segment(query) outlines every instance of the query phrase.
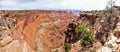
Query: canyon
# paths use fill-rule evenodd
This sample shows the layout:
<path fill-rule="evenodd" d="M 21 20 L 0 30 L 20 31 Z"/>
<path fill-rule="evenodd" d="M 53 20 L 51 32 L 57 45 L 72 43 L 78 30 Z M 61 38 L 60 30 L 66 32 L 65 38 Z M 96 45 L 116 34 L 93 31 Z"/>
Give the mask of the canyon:
<path fill-rule="evenodd" d="M 9 11 L 0 11 L 0 52 L 65 52 L 65 46 L 64 46 L 66 42 L 66 38 L 67 38 L 71 39 L 73 38 L 72 35 L 68 36 L 69 33 L 72 34 L 73 33 L 74 35 L 74 32 L 69 31 L 69 29 L 74 31 L 74 26 L 80 25 L 82 24 L 93 27 L 94 31 L 94 36 L 96 40 L 91 46 L 82 47 L 80 44 L 81 40 L 76 41 L 74 40 L 70 40 L 75 42 L 70 43 L 72 47 L 70 50 L 70 52 L 108 52 L 106 51 L 113 52 L 119 52 L 120 50 L 120 26 L 119 28 L 120 22 L 120 17 L 119 15 L 120 13 L 117 13 L 115 17 L 115 27 L 113 30 L 109 29 L 110 26 L 106 23 L 108 15 L 108 13 L 104 13 L 106 12 L 103 10 L 95 11 L 83 11 L 77 12 L 69 11 L 65 11 L 47 10 L 16 10 L 18 11 L 12 10 L 14 11 L 7 10 Z M 65 32 L 68 31 L 67 33 Z"/>
<path fill-rule="evenodd" d="M 29 11 L 29 10 L 27 11 L 1 11 L 1 19 L 1 24 L 3 24 L 5 21 L 6 26 L 4 25 L 2 25 L 0 26 L 1 28 L 1 45 L 0 52 L 50 52 L 50 50 L 64 46 L 64 44 L 65 36 L 66 36 L 64 32 L 66 30 L 67 24 L 70 24 L 68 23 L 72 21 L 71 20 L 78 17 L 79 12 L 75 12 L 59 11 L 52 10 L 50 11 L 44 10 L 40 10 L 36 11 L 38 10 L 32 11 L 33 10 Z M 6 19 L 4 20 L 2 20 L 2 19 Z M 7 28 L 8 25 L 9 28 Z M 60 49 L 59 51 L 61 51 Z"/>

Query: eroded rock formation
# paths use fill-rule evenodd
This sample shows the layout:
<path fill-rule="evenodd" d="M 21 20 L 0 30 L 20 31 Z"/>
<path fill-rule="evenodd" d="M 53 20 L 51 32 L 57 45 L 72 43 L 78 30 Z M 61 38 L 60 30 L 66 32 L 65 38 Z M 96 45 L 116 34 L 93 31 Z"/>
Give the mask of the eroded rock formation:
<path fill-rule="evenodd" d="M 74 36 L 75 26 L 78 24 L 84 24 L 88 26 L 92 26 L 94 29 L 94 33 L 97 40 L 91 47 L 81 47 L 80 42 L 80 40 L 74 41 L 75 40 L 74 38 L 70 36 L 71 37 L 70 41 L 66 40 L 69 42 L 73 41 L 72 46 L 72 50 L 71 48 L 70 52 L 87 52 L 94 51 L 96 52 L 109 50 L 107 51 L 117 51 L 119 52 L 120 34 L 119 29 L 120 23 L 120 17 L 117 17 L 116 22 L 115 21 L 116 26 L 114 30 L 115 31 L 108 31 L 110 26 L 105 26 L 109 24 L 103 22 L 106 22 L 106 17 L 103 12 L 104 11 L 85 11 L 81 12 L 79 18 L 78 15 L 74 15 L 77 14 L 73 12 L 61 11 L 47 11 L 43 10 L 39 11 L 35 10 L 37 11 L 2 11 L 0 18 L 0 52 L 56 52 L 56 51 L 60 52 L 64 52 L 64 45 L 66 37 L 66 34 L 69 35 L 65 32 L 68 31 L 72 31 L 70 32 L 67 33 L 72 34 L 72 36 Z M 69 28 L 69 29 L 66 28 L 70 27 Z M 105 27 L 109 27 L 107 28 Z M 71 29 L 72 27 L 72 30 Z"/>
<path fill-rule="evenodd" d="M 40 11 L 3 11 L 1 15 L 0 30 L 1 30 L 0 33 L 0 52 L 49 52 L 53 49 L 54 49 L 58 48 L 58 51 L 61 51 L 60 47 L 63 47 L 64 46 L 65 34 L 64 32 L 66 28 L 68 23 L 73 19 L 77 17 L 78 16 L 74 14 L 74 12 L 70 13 L 72 12 L 62 11 L 46 11 L 42 10 Z"/>

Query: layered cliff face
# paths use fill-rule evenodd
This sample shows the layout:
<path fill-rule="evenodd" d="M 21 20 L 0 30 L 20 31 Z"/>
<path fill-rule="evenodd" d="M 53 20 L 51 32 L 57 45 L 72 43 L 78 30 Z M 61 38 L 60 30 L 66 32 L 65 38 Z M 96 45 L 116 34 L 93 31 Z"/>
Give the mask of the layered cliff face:
<path fill-rule="evenodd" d="M 9 28 L 5 31 L 10 31 L 11 32 L 10 36 L 8 33 L 4 38 L 0 38 L 2 39 L 1 42 L 3 41 L 3 43 L 1 43 L 2 47 L 1 45 L 1 50 L 0 50 L 1 52 L 5 52 L 9 51 L 14 52 L 18 51 L 21 52 L 37 52 L 35 51 L 42 52 L 50 52 L 51 48 L 52 49 L 58 48 L 64 45 L 65 38 L 65 34 L 64 32 L 66 29 L 67 25 L 71 20 L 75 18 L 79 16 L 77 15 L 75 15 L 74 12 L 70 13 L 71 12 L 61 11 L 46 11 L 42 10 L 44 11 L 9 11 L 5 12 L 6 14 L 1 18 L 7 18 L 5 19 L 11 22 L 12 23 L 9 25 L 7 24 Z M 10 41 L 6 43 L 7 39 L 8 41 L 10 38 Z M 5 26 L 0 26 L 5 28 L 7 27 Z M 14 27 L 12 26 L 11 25 L 11 24 L 14 25 Z M 4 44 L 5 41 L 5 46 Z M 2 36 L 4 36 L 3 34 Z M 7 37 L 9 38 L 6 38 Z"/>

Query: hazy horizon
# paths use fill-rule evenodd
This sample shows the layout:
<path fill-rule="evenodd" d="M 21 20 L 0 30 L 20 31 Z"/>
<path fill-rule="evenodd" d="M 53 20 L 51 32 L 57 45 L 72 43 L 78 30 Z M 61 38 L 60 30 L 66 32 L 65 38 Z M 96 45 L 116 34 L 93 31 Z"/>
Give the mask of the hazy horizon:
<path fill-rule="evenodd" d="M 109 0 L 73 0 L 75 1 L 71 0 L 51 0 L 53 1 L 49 0 L 0 0 L 0 10 L 37 10 L 35 9 L 40 10 L 50 10 L 63 9 L 67 9 L 82 10 L 103 10 L 104 9 L 106 5 Z M 120 6 L 120 0 L 116 0 L 116 3 L 114 3 L 118 6 Z"/>

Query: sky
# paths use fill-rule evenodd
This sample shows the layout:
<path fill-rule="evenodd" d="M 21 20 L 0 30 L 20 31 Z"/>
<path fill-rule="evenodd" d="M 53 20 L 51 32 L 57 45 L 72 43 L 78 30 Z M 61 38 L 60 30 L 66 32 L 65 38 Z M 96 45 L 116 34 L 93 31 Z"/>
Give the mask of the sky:
<path fill-rule="evenodd" d="M 70 9 L 85 10 L 100 10 L 104 9 L 106 5 L 109 0 L 0 0 L 0 9 L 3 10 L 22 10 L 26 9 L 24 10 L 38 9 L 46 9 L 50 10 L 59 9 Z M 120 0 L 116 0 L 116 5 L 120 6 Z"/>

